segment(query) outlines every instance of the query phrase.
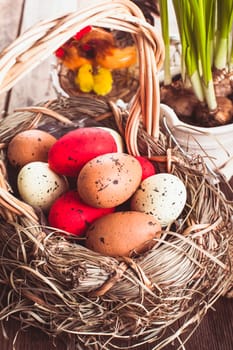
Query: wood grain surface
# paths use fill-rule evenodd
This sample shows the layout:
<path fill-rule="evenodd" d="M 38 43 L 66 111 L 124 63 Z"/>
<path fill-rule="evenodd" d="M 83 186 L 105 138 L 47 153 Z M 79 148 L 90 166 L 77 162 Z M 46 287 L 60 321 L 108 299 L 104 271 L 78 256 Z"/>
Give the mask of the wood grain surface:
<path fill-rule="evenodd" d="M 0 51 L 16 38 L 21 33 L 40 20 L 52 17 L 75 10 L 86 5 L 94 1 L 62 0 L 0 0 L 0 21 L 1 25 L 0 46 Z M 196 331 L 182 349 L 191 350 L 233 350 L 233 300 L 222 297 L 215 305 L 215 309 L 209 311 Z M 55 96 L 48 73 L 52 63 L 52 58 L 41 64 L 26 77 L 19 82 L 9 93 L 0 96 L 0 100 L 1 116 L 6 112 L 11 112 L 17 107 L 32 105 L 41 101 L 44 101 Z M 30 350 L 34 349 L 39 350 L 68 350 L 66 338 L 62 337 L 55 341 L 37 329 L 31 328 L 25 330 L 20 327 L 19 323 L 11 319 L 5 323 L 0 332 L 0 350 Z M 152 350 L 153 346 L 149 345 L 139 348 L 143 350 Z M 167 347 L 166 350 L 178 349 L 178 344 Z M 76 346 L 71 342 L 70 350 L 75 350 Z"/>

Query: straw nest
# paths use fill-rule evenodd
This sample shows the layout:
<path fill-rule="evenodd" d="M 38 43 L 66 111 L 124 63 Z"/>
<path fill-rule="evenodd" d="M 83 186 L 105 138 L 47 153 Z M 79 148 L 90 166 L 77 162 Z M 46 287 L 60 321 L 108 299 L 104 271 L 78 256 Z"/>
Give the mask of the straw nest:
<path fill-rule="evenodd" d="M 25 327 L 32 325 L 55 337 L 64 334 L 75 338 L 77 349 L 94 349 L 141 348 L 142 344 L 150 344 L 152 349 L 161 349 L 176 340 L 179 345 L 188 338 L 207 311 L 219 297 L 227 292 L 231 282 L 231 263 L 229 255 L 229 247 L 232 236 L 232 202 L 228 201 L 216 180 L 206 167 L 201 156 L 186 157 L 163 130 L 160 112 L 159 85 L 157 73 L 163 62 L 163 44 L 151 25 L 144 20 L 141 11 L 128 0 L 103 1 L 96 7 L 41 24 L 26 34 L 4 52 L 0 60 L 1 78 L 1 92 L 8 90 L 18 79 L 35 66 L 35 53 L 39 62 L 53 52 L 63 42 L 83 27 L 92 23 L 130 32 L 133 36 L 139 51 L 139 88 L 125 110 L 114 103 L 87 96 L 72 98 L 63 98 L 19 110 L 3 119 L 0 124 L 1 153 L 0 174 L 0 280 L 3 292 L 0 319 L 4 320 L 10 316 L 19 319 Z M 147 252 L 138 256 L 115 258 L 100 255 L 85 248 L 82 240 L 64 237 L 59 231 L 48 226 L 46 216 L 37 208 L 33 208 L 18 198 L 15 189 L 15 173 L 10 170 L 6 155 L 8 143 L 17 132 L 30 128 L 38 128 L 46 130 L 58 137 L 74 128 L 95 125 L 107 126 L 118 130 L 125 140 L 128 153 L 147 156 L 158 165 L 160 170 L 177 175 L 184 183 L 187 189 L 187 201 L 181 216 L 155 240 L 155 245 Z M 5 61 L 10 62 L 6 68 Z"/>
<path fill-rule="evenodd" d="M 140 152 L 160 161 L 167 159 L 167 150 L 169 149 L 171 164 L 170 172 L 180 177 L 185 183 L 188 193 L 187 203 L 180 219 L 156 241 L 154 248 L 141 256 L 117 259 L 100 255 L 89 250 L 79 241 L 65 238 L 47 225 L 46 217 L 39 211 L 20 201 L 13 193 L 14 175 L 9 170 L 6 157 L 7 144 L 16 133 L 34 126 L 59 136 L 73 128 L 100 125 L 109 126 L 117 130 L 125 130 L 128 112 L 106 102 L 86 97 L 80 97 L 75 99 L 61 99 L 50 103 L 47 107 L 39 106 L 10 115 L 3 120 L 0 126 L 0 133 L 2 142 L 1 159 L 1 207 L 0 240 L 1 259 L 0 276 L 7 298 L 7 303 L 1 310 L 2 320 L 12 314 L 24 323 L 38 327 L 49 334 L 58 335 L 62 333 L 74 334 L 80 347 L 101 349 L 124 348 L 150 343 L 158 349 L 178 338 L 187 329 L 197 326 L 211 305 L 229 288 L 230 268 L 228 249 L 231 231 L 230 208 L 218 186 L 211 184 L 211 178 L 200 159 L 191 161 L 187 159 L 175 148 L 169 148 L 170 139 L 160 131 L 159 142 L 155 143 L 140 124 L 138 143 Z M 160 164 L 162 170 L 165 163 Z"/>

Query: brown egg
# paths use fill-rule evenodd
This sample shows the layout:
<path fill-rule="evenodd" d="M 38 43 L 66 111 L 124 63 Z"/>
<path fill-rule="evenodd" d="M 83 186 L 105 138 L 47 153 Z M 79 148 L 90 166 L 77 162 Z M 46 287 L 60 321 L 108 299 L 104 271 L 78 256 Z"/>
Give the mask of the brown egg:
<path fill-rule="evenodd" d="M 106 215 L 95 221 L 89 228 L 86 234 L 86 247 L 103 255 L 116 257 L 117 256 L 129 256 L 131 252 L 141 253 L 151 248 L 155 244 L 151 240 L 156 237 L 160 237 L 161 233 L 161 225 L 153 216 L 141 212 L 131 211 L 127 211 L 125 212 L 117 212 Z"/>
<path fill-rule="evenodd" d="M 85 203 L 95 207 L 108 208 L 115 207 L 123 203 L 132 196 L 140 184 L 142 173 L 142 169 L 139 161 L 129 154 L 123 153 L 109 153 L 99 156 L 86 163 L 81 170 L 77 182 L 77 188 L 80 196 Z"/>
<path fill-rule="evenodd" d="M 48 152 L 52 145 L 56 142 L 56 138 L 50 134 L 44 131 L 36 129 L 29 129 L 31 130 L 26 130 L 19 133 L 14 136 L 10 142 L 8 146 L 7 155 L 9 162 L 15 167 L 21 168 L 25 165 L 31 162 L 38 161 L 47 162 L 48 156 Z"/>

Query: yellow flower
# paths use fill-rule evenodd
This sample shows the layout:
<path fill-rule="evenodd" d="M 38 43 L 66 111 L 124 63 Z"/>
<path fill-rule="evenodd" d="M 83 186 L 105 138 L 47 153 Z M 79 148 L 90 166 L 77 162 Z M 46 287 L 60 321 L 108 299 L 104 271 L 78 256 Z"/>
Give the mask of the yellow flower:
<path fill-rule="evenodd" d="M 79 87 L 82 92 L 86 92 L 87 93 L 91 92 L 94 86 L 94 80 L 92 72 L 93 72 L 92 65 L 90 64 L 83 64 L 79 69 L 77 75 L 75 79 L 75 82 Z"/>
<path fill-rule="evenodd" d="M 99 69 L 98 67 L 98 72 L 95 76 L 94 74 L 94 83 L 93 90 L 97 95 L 101 95 L 103 96 L 109 93 L 112 89 L 113 80 L 112 75 L 110 70 L 105 68 L 100 67 Z"/>

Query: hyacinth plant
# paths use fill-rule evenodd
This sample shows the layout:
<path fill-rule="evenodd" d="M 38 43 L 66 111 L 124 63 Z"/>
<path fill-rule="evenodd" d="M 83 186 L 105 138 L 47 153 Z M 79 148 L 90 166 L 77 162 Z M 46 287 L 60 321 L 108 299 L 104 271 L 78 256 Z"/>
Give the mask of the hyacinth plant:
<path fill-rule="evenodd" d="M 162 101 L 171 106 L 182 119 L 202 126 L 213 126 L 230 123 L 232 122 L 232 100 L 229 98 L 232 94 L 231 79 L 233 72 L 233 55 L 232 34 L 233 12 L 233 0 L 172 0 L 179 36 L 181 49 L 180 66 L 180 77 L 179 82 L 172 81 L 170 61 L 170 37 L 168 0 L 160 0 L 160 13 L 162 33 L 165 45 L 164 82 L 161 97 Z"/>

